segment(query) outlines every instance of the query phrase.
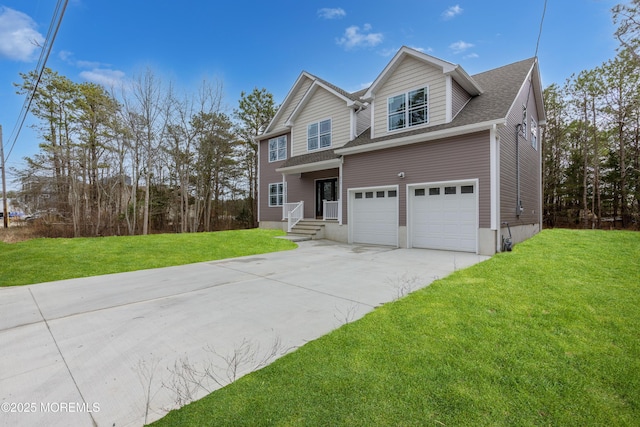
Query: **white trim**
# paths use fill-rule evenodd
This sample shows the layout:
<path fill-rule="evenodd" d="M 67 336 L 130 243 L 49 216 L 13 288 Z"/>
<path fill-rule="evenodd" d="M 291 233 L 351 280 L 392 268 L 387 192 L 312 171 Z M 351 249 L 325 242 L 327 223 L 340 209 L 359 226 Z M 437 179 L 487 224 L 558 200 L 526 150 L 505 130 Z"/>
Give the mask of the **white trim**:
<path fill-rule="evenodd" d="M 339 172 L 338 181 L 339 179 L 339 193 L 338 198 L 339 202 L 338 221 L 339 225 L 343 225 L 343 199 L 342 195 L 343 189 L 343 159 L 345 159 L 341 157 L 340 159 Z"/>
<path fill-rule="evenodd" d="M 315 77 L 304 71 L 300 73 L 300 74 L 287 94 L 284 100 L 263 134 L 258 137 L 263 138 L 274 132 L 272 127 L 279 119 L 281 114 L 284 114 L 286 107 L 291 101 L 291 97 L 297 90 L 299 86 L 302 82 L 304 77 L 305 77 L 315 82 Z"/>
<path fill-rule="evenodd" d="M 375 138 L 375 128 L 374 124 L 375 116 L 376 109 L 375 108 L 376 103 L 373 99 L 370 104 L 371 111 L 371 115 L 370 132 L 371 138 Z"/>
<path fill-rule="evenodd" d="M 387 96 L 386 103 L 386 132 L 390 134 L 428 126 L 430 123 L 431 110 L 430 105 L 430 89 L 428 84 L 425 84 L 410 88 L 401 92 Z M 409 95 L 410 92 L 419 91 L 423 89 L 426 93 L 426 101 L 427 114 L 426 121 L 412 126 L 409 122 L 410 118 Z M 390 129 L 389 118 L 391 114 L 389 111 L 389 99 L 400 96 L 403 95 L 405 100 L 404 121 L 404 126 L 396 129 Z"/>
<path fill-rule="evenodd" d="M 340 180 L 339 176 L 328 176 L 330 177 L 319 178 L 315 178 L 314 181 L 314 203 L 313 218 L 317 217 L 316 216 L 318 206 L 317 205 L 318 200 L 317 199 L 317 181 L 333 180 L 334 178 L 336 181 L 336 185 L 340 186 Z M 340 198 L 338 193 L 338 195 L 338 202 Z"/>
<path fill-rule="evenodd" d="M 372 143 L 352 147 L 335 149 L 335 153 L 341 155 L 345 155 L 368 152 L 382 149 L 406 145 L 438 139 L 481 131 L 490 130 L 493 125 L 505 125 L 505 118 L 450 128 L 437 131 L 414 134 L 404 137 L 398 137 Z"/>
<path fill-rule="evenodd" d="M 261 141 L 257 141 L 258 147 L 258 153 L 256 161 L 258 162 L 258 166 L 257 171 L 258 175 L 256 178 L 256 199 L 257 213 L 256 211 L 258 226 L 261 218 L 261 196 L 263 192 L 260 188 L 262 180 L 261 179 L 262 170 L 261 161 Z M 251 183 L 249 183 L 249 190 L 251 187 Z M 251 226 L 255 225 L 255 219 L 254 222 Z M 267 144 L 267 151 L 268 149 L 268 142 Z M 250 208 L 253 209 L 253 207 Z"/>
<path fill-rule="evenodd" d="M 347 189 L 347 206 L 348 228 L 348 243 L 353 244 L 353 205 L 351 202 L 353 193 L 358 192 L 362 192 L 380 190 L 386 191 L 391 190 L 396 190 L 396 212 L 395 216 L 396 238 L 396 247 L 399 247 L 399 206 L 400 202 L 399 185 L 384 185 L 380 186 L 358 187 Z"/>
<path fill-rule="evenodd" d="M 311 122 L 307 124 L 306 138 L 307 142 L 307 153 L 310 153 L 318 151 L 330 149 L 333 145 L 333 128 L 332 117 L 326 118 Z M 323 148 L 320 144 L 320 138 L 321 134 L 320 129 L 320 124 L 327 121 L 331 122 L 330 123 L 330 129 L 329 133 L 330 139 L 330 144 Z M 318 128 L 318 132 L 317 136 L 318 140 L 318 147 L 314 149 L 309 149 L 309 126 L 316 124 Z"/>
<path fill-rule="evenodd" d="M 453 117 L 453 87 L 452 79 L 451 75 L 446 75 L 446 81 L 445 79 L 446 85 L 445 91 L 446 93 L 445 97 L 446 109 L 446 113 L 445 122 L 448 123 L 452 121 Z"/>
<path fill-rule="evenodd" d="M 405 56 L 410 56 L 416 59 L 429 64 L 442 70 L 444 74 L 449 74 L 458 77 L 459 83 L 464 89 L 472 95 L 478 95 L 483 92 L 475 80 L 471 77 L 458 65 L 437 58 L 407 47 L 403 46 L 394 56 L 381 73 L 369 88 L 362 98 L 366 100 L 374 98 L 376 92 L 379 86 L 383 85 L 390 76 L 395 70 Z"/>
<path fill-rule="evenodd" d="M 341 159 L 339 158 L 327 160 L 300 165 L 281 168 L 277 168 L 276 171 L 285 174 L 303 173 L 339 167 L 341 163 Z"/>
<path fill-rule="evenodd" d="M 318 88 L 322 88 L 345 102 L 348 108 L 358 108 L 363 105 L 360 101 L 355 101 L 334 90 L 334 89 L 315 79 L 307 92 L 306 92 L 285 123 L 286 126 L 293 126 L 295 119 L 308 103 L 312 96 Z"/>
<path fill-rule="evenodd" d="M 286 160 L 288 157 L 288 141 L 287 134 L 286 134 L 271 138 L 267 140 L 268 162 L 271 163 L 282 161 Z M 280 138 L 284 138 L 285 148 L 285 153 L 284 158 L 278 158 L 279 149 L 278 145 L 278 141 Z M 276 140 L 276 158 L 275 160 L 271 160 L 271 155 L 270 157 L 271 150 L 271 146 L 270 148 L 271 141 L 273 141 Z"/>
<path fill-rule="evenodd" d="M 406 216 L 407 248 L 413 248 L 412 227 L 412 223 L 410 215 L 413 208 L 411 194 L 411 190 L 417 187 L 421 187 L 453 185 L 458 186 L 468 184 L 473 184 L 474 188 L 475 204 L 475 227 L 476 231 L 475 242 L 476 242 L 475 253 L 479 254 L 479 198 L 480 190 L 478 178 L 468 179 L 445 181 L 441 181 L 418 183 L 407 184 L 406 189 Z"/>
<path fill-rule="evenodd" d="M 500 215 L 498 202 L 499 180 L 498 166 L 499 162 L 498 153 L 498 144 L 497 127 L 495 124 L 490 131 L 489 144 L 490 142 L 490 190 L 490 226 L 491 230 L 499 230 L 499 219 Z"/>
<path fill-rule="evenodd" d="M 282 208 L 285 202 L 284 201 L 284 186 L 285 184 L 282 180 L 281 182 L 269 183 L 268 186 L 268 191 L 267 191 L 269 199 L 268 202 L 268 206 L 271 208 Z M 271 192 L 270 190 L 272 185 L 282 185 L 282 204 L 271 204 Z M 277 198 L 277 194 L 276 192 L 276 196 Z"/>

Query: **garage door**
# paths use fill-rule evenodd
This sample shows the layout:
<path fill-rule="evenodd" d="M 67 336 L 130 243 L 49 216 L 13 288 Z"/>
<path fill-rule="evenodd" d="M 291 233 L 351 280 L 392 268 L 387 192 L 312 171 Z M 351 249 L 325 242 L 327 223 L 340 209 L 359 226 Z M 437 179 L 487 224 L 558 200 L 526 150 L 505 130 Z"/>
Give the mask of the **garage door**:
<path fill-rule="evenodd" d="M 418 248 L 424 248 L 476 252 L 477 220 L 477 200 L 476 193 L 477 189 L 475 183 L 456 184 L 445 184 L 418 186 L 410 188 L 411 205 L 410 210 L 410 229 L 412 246 Z"/>
<path fill-rule="evenodd" d="M 368 189 L 364 190 L 350 191 L 351 217 L 349 221 L 351 225 L 351 235 L 353 243 L 360 243 L 397 246 L 398 242 L 398 204 L 397 189 L 382 188 L 378 189 Z"/>

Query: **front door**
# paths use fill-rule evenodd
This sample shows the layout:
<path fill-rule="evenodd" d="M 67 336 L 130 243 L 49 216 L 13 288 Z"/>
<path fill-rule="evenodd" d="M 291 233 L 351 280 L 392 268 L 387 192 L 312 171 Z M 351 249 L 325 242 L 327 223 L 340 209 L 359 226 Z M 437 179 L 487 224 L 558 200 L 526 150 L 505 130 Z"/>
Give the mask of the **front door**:
<path fill-rule="evenodd" d="M 337 201 L 338 199 L 337 178 L 332 178 L 330 179 L 316 180 L 316 218 L 323 218 L 323 201 Z"/>

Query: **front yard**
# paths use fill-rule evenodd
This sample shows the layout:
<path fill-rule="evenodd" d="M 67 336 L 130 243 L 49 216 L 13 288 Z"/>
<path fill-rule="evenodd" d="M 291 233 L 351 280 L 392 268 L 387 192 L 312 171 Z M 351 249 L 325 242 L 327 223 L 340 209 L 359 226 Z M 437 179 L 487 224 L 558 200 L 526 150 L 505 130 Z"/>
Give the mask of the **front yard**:
<path fill-rule="evenodd" d="M 0 242 L 0 255 L 1 263 L 0 286 L 14 286 L 83 277 L 179 265 L 242 256 L 259 254 L 296 248 L 295 244 L 287 240 L 272 238 L 285 233 L 273 230 L 253 229 L 203 233 L 165 234 L 138 236 L 122 236 L 91 238 L 42 238 L 13 243 Z"/>
<path fill-rule="evenodd" d="M 637 425 L 640 409 L 640 232 L 577 231 L 548 229 L 527 242 L 516 245 L 513 252 L 500 254 L 485 262 L 456 273 L 402 299 L 379 308 L 372 313 L 292 352 L 269 366 L 168 415 L 154 424 L 159 426 L 282 425 L 447 425 L 522 425 Z"/>

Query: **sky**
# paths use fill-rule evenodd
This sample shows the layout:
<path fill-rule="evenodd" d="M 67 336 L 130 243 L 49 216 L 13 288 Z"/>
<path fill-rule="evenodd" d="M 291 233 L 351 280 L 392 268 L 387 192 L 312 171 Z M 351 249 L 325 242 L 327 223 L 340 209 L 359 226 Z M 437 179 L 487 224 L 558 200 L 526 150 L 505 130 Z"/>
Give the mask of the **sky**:
<path fill-rule="evenodd" d="M 203 80 L 221 82 L 224 89 L 224 101 L 230 113 L 236 108 L 241 92 L 265 87 L 280 104 L 302 71 L 310 72 L 348 91 L 357 91 L 372 83 L 401 46 L 409 46 L 441 59 L 460 65 L 471 75 L 534 56 L 542 21 L 538 50 L 543 86 L 562 84 L 574 73 L 595 68 L 615 56 L 618 43 L 613 36 L 612 7 L 624 0 L 549 0 L 542 22 L 545 0 L 426 0 L 380 1 L 330 0 L 212 1 L 70 0 L 46 66 L 76 82 L 95 82 L 109 87 L 125 83 L 149 69 L 164 82 L 171 82 L 179 91 L 194 93 Z M 25 168 L 24 157 L 38 153 L 38 136 L 29 126 L 34 120 L 30 117 L 10 153 L 14 131 L 25 96 L 17 95 L 13 84 L 21 82 L 20 73 L 34 71 L 57 4 L 57 0 L 0 0 L 0 114 L 8 173 L 11 168 Z M 17 189 L 17 185 L 9 182 L 9 188 Z"/>

